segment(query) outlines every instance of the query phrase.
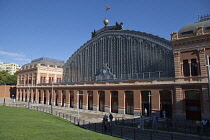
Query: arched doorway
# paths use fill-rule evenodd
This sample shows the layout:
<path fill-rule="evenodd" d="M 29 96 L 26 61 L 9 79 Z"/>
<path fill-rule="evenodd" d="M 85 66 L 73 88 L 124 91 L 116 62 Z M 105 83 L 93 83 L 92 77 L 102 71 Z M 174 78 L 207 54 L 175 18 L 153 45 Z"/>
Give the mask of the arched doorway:
<path fill-rule="evenodd" d="M 64 107 L 66 104 L 66 95 L 64 91 L 62 91 L 62 106 Z"/>
<path fill-rule="evenodd" d="M 87 91 L 88 95 L 88 110 L 93 110 L 93 91 Z"/>
<path fill-rule="evenodd" d="M 58 104 L 59 94 L 57 90 L 56 92 L 55 102 L 56 104 L 54 105 L 58 106 Z"/>
<path fill-rule="evenodd" d="M 39 100 L 38 102 L 40 105 L 41 101 L 41 90 L 39 90 Z"/>
<path fill-rule="evenodd" d="M 172 116 L 172 95 L 171 91 L 167 90 L 162 90 L 164 91 L 159 91 L 160 95 L 160 117 L 163 117 L 163 112 L 165 109 L 166 113 L 166 117 L 167 117 L 171 118 Z"/>
<path fill-rule="evenodd" d="M 149 116 L 150 113 L 151 115 L 151 105 L 148 105 L 151 103 L 151 99 L 150 97 L 149 99 L 150 91 L 141 91 L 141 95 L 142 109 L 142 115 L 145 116 Z M 150 99 L 150 101 L 148 100 Z"/>
<path fill-rule="evenodd" d="M 98 92 L 99 94 L 99 111 L 100 111 L 104 112 L 105 110 L 105 91 L 100 91 Z"/>
<path fill-rule="evenodd" d="M 43 92 L 44 96 L 43 94 L 44 98 L 44 104 L 46 104 L 46 90 L 44 90 Z"/>
<path fill-rule="evenodd" d="M 125 104 L 126 114 L 130 114 L 133 115 L 134 113 L 134 101 L 133 97 L 134 99 L 133 95 L 133 91 L 125 91 Z"/>
<path fill-rule="evenodd" d="M 72 91 L 70 91 L 70 107 L 73 108 L 74 108 L 74 92 Z"/>
<path fill-rule="evenodd" d="M 111 112 L 116 113 L 118 113 L 118 91 L 111 91 Z"/>
<path fill-rule="evenodd" d="M 195 90 L 188 90 L 190 91 L 185 91 L 185 99 L 186 115 L 186 119 L 189 120 L 201 120 L 201 113 L 200 98 L 200 92 Z"/>

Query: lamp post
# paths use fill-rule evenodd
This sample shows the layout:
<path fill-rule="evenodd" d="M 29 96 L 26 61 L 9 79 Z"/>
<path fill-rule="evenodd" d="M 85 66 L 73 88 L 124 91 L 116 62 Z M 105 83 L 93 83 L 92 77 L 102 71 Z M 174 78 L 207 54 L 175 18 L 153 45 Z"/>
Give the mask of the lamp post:
<path fill-rule="evenodd" d="M 208 90 L 209 100 L 210 98 L 210 69 L 209 56 L 207 54 L 206 59 L 206 65 L 205 66 L 207 67 L 208 79 Z"/>
<path fill-rule="evenodd" d="M 52 82 L 52 90 L 51 103 L 51 114 L 53 114 L 52 104 L 53 96 L 53 80 Z"/>
<path fill-rule="evenodd" d="M 29 106 L 30 94 L 30 85 L 28 83 L 28 100 L 27 98 L 28 102 L 28 108 L 29 110 Z"/>
<path fill-rule="evenodd" d="M 6 89 L 6 85 L 5 83 L 5 87 L 4 98 L 4 107 L 5 105 L 5 101 Z"/>
<path fill-rule="evenodd" d="M 79 95 L 83 95 L 84 94 L 79 94 L 79 90 L 77 93 L 78 103 L 78 107 L 77 105 L 78 111 L 78 126 L 79 124 L 80 113 L 79 110 Z"/>
<path fill-rule="evenodd" d="M 149 117 L 151 116 L 151 112 L 150 114 L 151 109 L 151 105 L 150 104 L 151 104 L 150 99 L 151 101 L 151 95 L 152 97 L 151 93 L 150 91 L 148 96 L 149 96 L 149 110 L 148 108 L 149 113 Z"/>
<path fill-rule="evenodd" d="M 12 98 L 14 104 L 14 95 L 12 95 Z"/>

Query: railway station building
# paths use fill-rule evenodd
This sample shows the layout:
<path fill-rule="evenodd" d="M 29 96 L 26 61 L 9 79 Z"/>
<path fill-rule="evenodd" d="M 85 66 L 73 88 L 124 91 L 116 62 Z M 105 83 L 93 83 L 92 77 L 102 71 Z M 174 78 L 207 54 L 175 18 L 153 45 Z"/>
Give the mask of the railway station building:
<path fill-rule="evenodd" d="M 171 33 L 171 40 L 169 41 L 154 35 L 138 31 L 123 30 L 123 23 L 117 23 L 110 26 L 104 21 L 105 25 L 102 29 L 92 31 L 92 38 L 74 52 L 65 63 L 58 61 L 36 61 L 23 66 L 18 72 L 18 81 L 16 95 L 16 100 L 40 104 L 52 104 L 56 106 L 62 106 L 87 110 L 125 114 L 150 116 L 152 112 L 162 117 L 162 111 L 165 110 L 167 117 L 177 118 L 189 120 L 200 120 L 204 118 L 210 118 L 210 98 L 208 86 L 208 77 L 210 49 L 210 20 L 207 18 L 201 18 L 198 22 L 186 25 L 177 32 Z M 33 68 L 38 66 L 43 69 Z"/>

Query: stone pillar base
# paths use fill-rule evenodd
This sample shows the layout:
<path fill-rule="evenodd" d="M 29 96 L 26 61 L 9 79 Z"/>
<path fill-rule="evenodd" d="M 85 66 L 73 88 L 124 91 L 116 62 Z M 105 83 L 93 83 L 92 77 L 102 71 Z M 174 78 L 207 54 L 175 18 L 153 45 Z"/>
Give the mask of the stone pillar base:
<path fill-rule="evenodd" d="M 125 114 L 125 109 L 118 109 L 118 113 L 121 114 Z"/>
<path fill-rule="evenodd" d="M 40 104 L 44 104 L 44 101 L 40 101 Z"/>
<path fill-rule="evenodd" d="M 97 107 L 93 107 L 93 111 L 98 111 L 99 108 Z"/>
<path fill-rule="evenodd" d="M 105 112 L 110 113 L 111 112 L 111 108 L 105 108 Z"/>
<path fill-rule="evenodd" d="M 66 104 L 65 107 L 70 108 L 70 104 Z"/>
<path fill-rule="evenodd" d="M 58 103 L 58 106 L 61 107 L 63 105 L 60 103 Z"/>
<path fill-rule="evenodd" d="M 88 106 L 83 106 L 83 110 L 88 110 Z"/>
<path fill-rule="evenodd" d="M 134 111 L 134 115 L 137 116 L 141 116 L 141 111 Z"/>
<path fill-rule="evenodd" d="M 48 102 L 46 102 L 46 105 L 50 105 L 50 103 Z"/>
<path fill-rule="evenodd" d="M 77 109 L 78 109 L 78 105 L 74 105 L 74 108 Z"/>

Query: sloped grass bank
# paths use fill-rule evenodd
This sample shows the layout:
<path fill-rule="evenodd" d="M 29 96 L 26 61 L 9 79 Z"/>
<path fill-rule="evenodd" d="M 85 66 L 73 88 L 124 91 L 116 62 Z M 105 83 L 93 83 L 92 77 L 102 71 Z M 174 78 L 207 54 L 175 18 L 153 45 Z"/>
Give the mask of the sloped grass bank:
<path fill-rule="evenodd" d="M 52 140 L 103 140 L 111 140 L 120 139 L 118 138 L 109 136 L 94 132 L 89 130 L 83 129 L 64 119 L 52 115 L 37 111 L 22 108 L 12 107 L 0 106 L 0 140 L 41 140 L 45 139 Z"/>

